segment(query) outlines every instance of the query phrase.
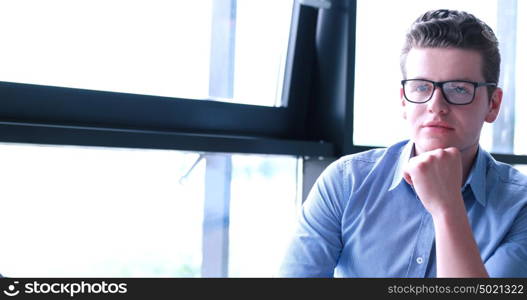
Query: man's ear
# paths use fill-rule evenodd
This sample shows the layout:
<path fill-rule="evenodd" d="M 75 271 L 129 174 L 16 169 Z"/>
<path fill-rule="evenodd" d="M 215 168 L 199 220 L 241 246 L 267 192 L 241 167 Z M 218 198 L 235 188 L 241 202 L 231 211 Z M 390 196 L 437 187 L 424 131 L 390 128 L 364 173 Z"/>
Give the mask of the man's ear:
<path fill-rule="evenodd" d="M 406 102 L 404 98 L 404 93 L 403 88 L 400 88 L 400 93 L 401 107 L 401 111 L 403 119 L 407 120 L 406 111 Z"/>
<path fill-rule="evenodd" d="M 502 101 L 503 94 L 503 90 L 500 88 L 496 88 L 491 97 L 490 103 L 489 110 L 485 118 L 485 122 L 491 123 L 495 121 L 497 119 L 501 105 Z"/>

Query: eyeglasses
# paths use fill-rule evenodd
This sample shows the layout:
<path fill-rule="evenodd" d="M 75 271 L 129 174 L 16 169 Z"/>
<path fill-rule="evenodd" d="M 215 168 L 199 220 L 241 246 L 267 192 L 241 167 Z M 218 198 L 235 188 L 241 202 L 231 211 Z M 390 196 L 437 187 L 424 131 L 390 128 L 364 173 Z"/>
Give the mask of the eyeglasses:
<path fill-rule="evenodd" d="M 445 99 L 449 103 L 455 105 L 465 105 L 469 104 L 474 100 L 476 88 L 483 86 L 497 86 L 497 83 L 480 82 L 476 82 L 461 80 L 457 80 L 437 82 L 423 79 L 409 79 L 401 81 L 401 82 L 405 99 L 410 102 L 415 103 L 425 103 L 431 99 L 436 87 L 440 88 Z"/>

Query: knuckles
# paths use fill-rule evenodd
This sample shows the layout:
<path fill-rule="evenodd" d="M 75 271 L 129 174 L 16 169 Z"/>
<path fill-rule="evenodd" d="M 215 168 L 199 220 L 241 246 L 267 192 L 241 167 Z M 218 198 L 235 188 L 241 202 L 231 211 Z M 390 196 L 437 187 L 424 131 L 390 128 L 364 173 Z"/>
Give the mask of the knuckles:
<path fill-rule="evenodd" d="M 448 147 L 450 148 L 440 149 L 436 149 L 432 151 L 429 152 L 429 156 L 434 158 L 432 160 L 437 159 L 441 160 L 448 159 L 455 159 L 460 158 L 461 155 L 459 150 L 457 148 L 453 147 Z"/>
<path fill-rule="evenodd" d="M 410 169 L 418 171 L 423 172 L 427 170 L 433 166 L 439 164 L 443 165 L 446 164 L 456 163 L 460 164 L 461 158 L 460 153 L 458 149 L 454 147 L 443 149 L 436 149 L 422 154 L 416 157 L 413 157 L 410 161 Z"/>

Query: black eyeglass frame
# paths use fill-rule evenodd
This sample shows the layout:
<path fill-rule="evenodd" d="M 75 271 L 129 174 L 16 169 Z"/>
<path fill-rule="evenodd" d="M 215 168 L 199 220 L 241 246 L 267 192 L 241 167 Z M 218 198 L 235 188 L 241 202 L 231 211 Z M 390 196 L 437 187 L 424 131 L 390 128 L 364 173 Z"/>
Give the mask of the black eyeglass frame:
<path fill-rule="evenodd" d="M 431 80 L 423 79 L 404 79 L 406 80 L 401 80 L 401 82 L 403 89 L 404 98 L 408 101 L 412 103 L 421 104 L 428 102 L 432 97 L 436 89 L 436 86 L 440 88 L 444 98 L 449 104 L 456 105 L 467 105 L 473 102 L 475 98 L 476 90 L 478 87 L 485 86 L 497 86 L 497 83 L 491 82 L 476 82 L 464 80 L 452 80 L 437 82 Z M 462 82 L 471 84 L 474 86 L 474 90 L 472 98 L 469 102 L 465 103 L 454 103 L 449 100 L 443 89 L 443 85 L 447 83 L 451 83 L 452 82 Z M 405 83 L 410 81 L 424 81 L 433 84 L 433 90 L 428 99 L 424 101 L 420 102 L 413 101 L 409 99 L 406 95 L 405 87 Z"/>

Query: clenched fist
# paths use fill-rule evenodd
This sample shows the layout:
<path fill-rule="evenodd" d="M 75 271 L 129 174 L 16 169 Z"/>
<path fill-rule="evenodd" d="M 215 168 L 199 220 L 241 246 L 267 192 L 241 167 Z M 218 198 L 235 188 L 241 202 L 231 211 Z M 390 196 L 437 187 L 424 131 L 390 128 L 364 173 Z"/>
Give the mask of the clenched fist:
<path fill-rule="evenodd" d="M 434 216 L 458 209 L 464 206 L 461 194 L 462 178 L 462 165 L 461 154 L 457 148 L 451 147 L 444 149 L 437 149 L 423 153 L 417 156 L 411 158 L 404 171 L 404 179 L 413 186 L 425 208 Z"/>

